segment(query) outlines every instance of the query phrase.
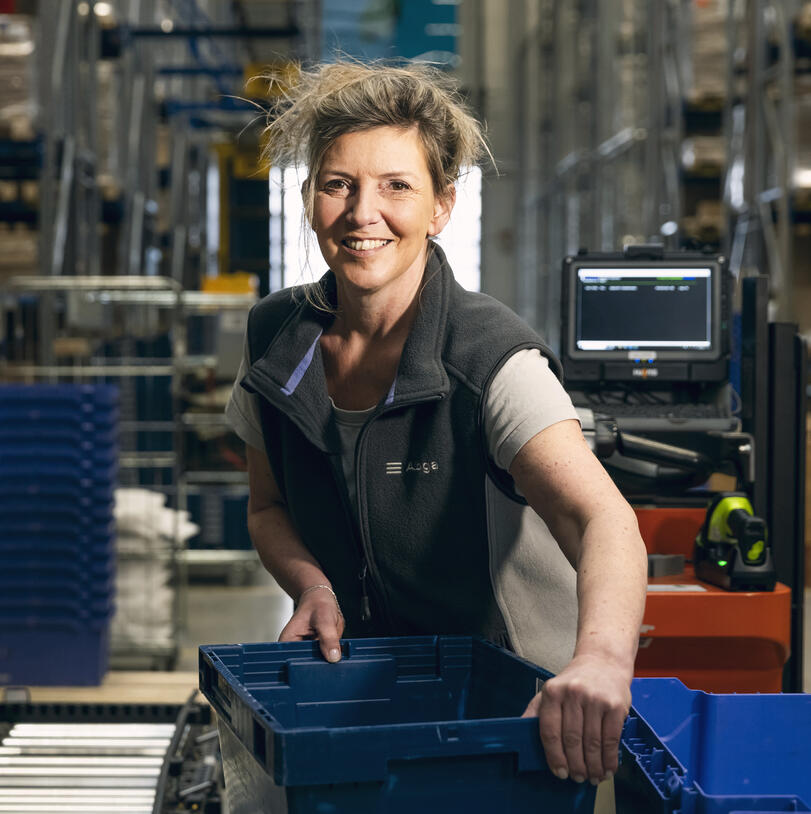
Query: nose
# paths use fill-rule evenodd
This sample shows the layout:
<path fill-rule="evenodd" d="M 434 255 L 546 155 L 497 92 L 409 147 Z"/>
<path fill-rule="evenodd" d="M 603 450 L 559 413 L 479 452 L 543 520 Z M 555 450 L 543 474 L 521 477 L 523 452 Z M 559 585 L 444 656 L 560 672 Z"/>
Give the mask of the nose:
<path fill-rule="evenodd" d="M 379 219 L 380 215 L 378 203 L 378 196 L 376 186 L 369 184 L 359 184 L 348 200 L 347 218 L 354 226 L 362 226 L 374 223 Z"/>

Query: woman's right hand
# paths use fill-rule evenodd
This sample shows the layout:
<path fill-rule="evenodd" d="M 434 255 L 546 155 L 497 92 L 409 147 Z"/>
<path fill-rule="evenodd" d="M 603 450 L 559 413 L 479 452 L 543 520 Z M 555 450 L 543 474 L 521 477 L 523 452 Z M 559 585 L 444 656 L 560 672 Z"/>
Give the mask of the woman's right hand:
<path fill-rule="evenodd" d="M 299 641 L 317 639 L 323 656 L 329 662 L 337 662 L 341 659 L 340 638 L 344 629 L 344 619 L 335 597 L 331 591 L 324 586 L 303 593 L 291 618 L 280 634 L 279 641 Z"/>

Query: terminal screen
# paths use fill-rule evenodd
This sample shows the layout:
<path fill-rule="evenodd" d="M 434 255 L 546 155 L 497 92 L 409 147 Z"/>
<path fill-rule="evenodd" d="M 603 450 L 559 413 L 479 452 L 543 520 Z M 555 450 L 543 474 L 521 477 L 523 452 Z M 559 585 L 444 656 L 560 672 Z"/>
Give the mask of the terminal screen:
<path fill-rule="evenodd" d="M 645 349 L 707 351 L 712 348 L 713 335 L 712 270 L 708 268 L 604 268 L 590 267 L 577 269 L 574 346 L 576 350 L 590 352 Z"/>

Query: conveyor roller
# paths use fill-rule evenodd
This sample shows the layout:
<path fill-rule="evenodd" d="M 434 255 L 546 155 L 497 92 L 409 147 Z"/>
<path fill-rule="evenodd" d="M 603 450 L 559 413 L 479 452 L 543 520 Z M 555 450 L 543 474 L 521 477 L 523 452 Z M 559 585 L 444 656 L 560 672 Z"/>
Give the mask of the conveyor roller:
<path fill-rule="evenodd" d="M 12 726 L 0 743 L 0 814 L 101 814 L 152 814 L 160 772 L 175 729 L 174 724 L 20 723 Z"/>

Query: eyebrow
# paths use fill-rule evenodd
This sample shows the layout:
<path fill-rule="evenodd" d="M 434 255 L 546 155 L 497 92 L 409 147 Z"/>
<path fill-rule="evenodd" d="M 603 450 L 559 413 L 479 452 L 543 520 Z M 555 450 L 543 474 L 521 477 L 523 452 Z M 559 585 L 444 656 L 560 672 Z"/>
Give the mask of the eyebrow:
<path fill-rule="evenodd" d="M 382 179 L 399 178 L 416 178 L 417 174 L 404 170 L 402 171 L 393 171 L 382 173 L 377 177 Z M 328 167 L 322 167 L 319 174 L 326 174 L 335 175 L 350 179 L 354 177 L 352 174 L 336 169 L 332 169 Z"/>

